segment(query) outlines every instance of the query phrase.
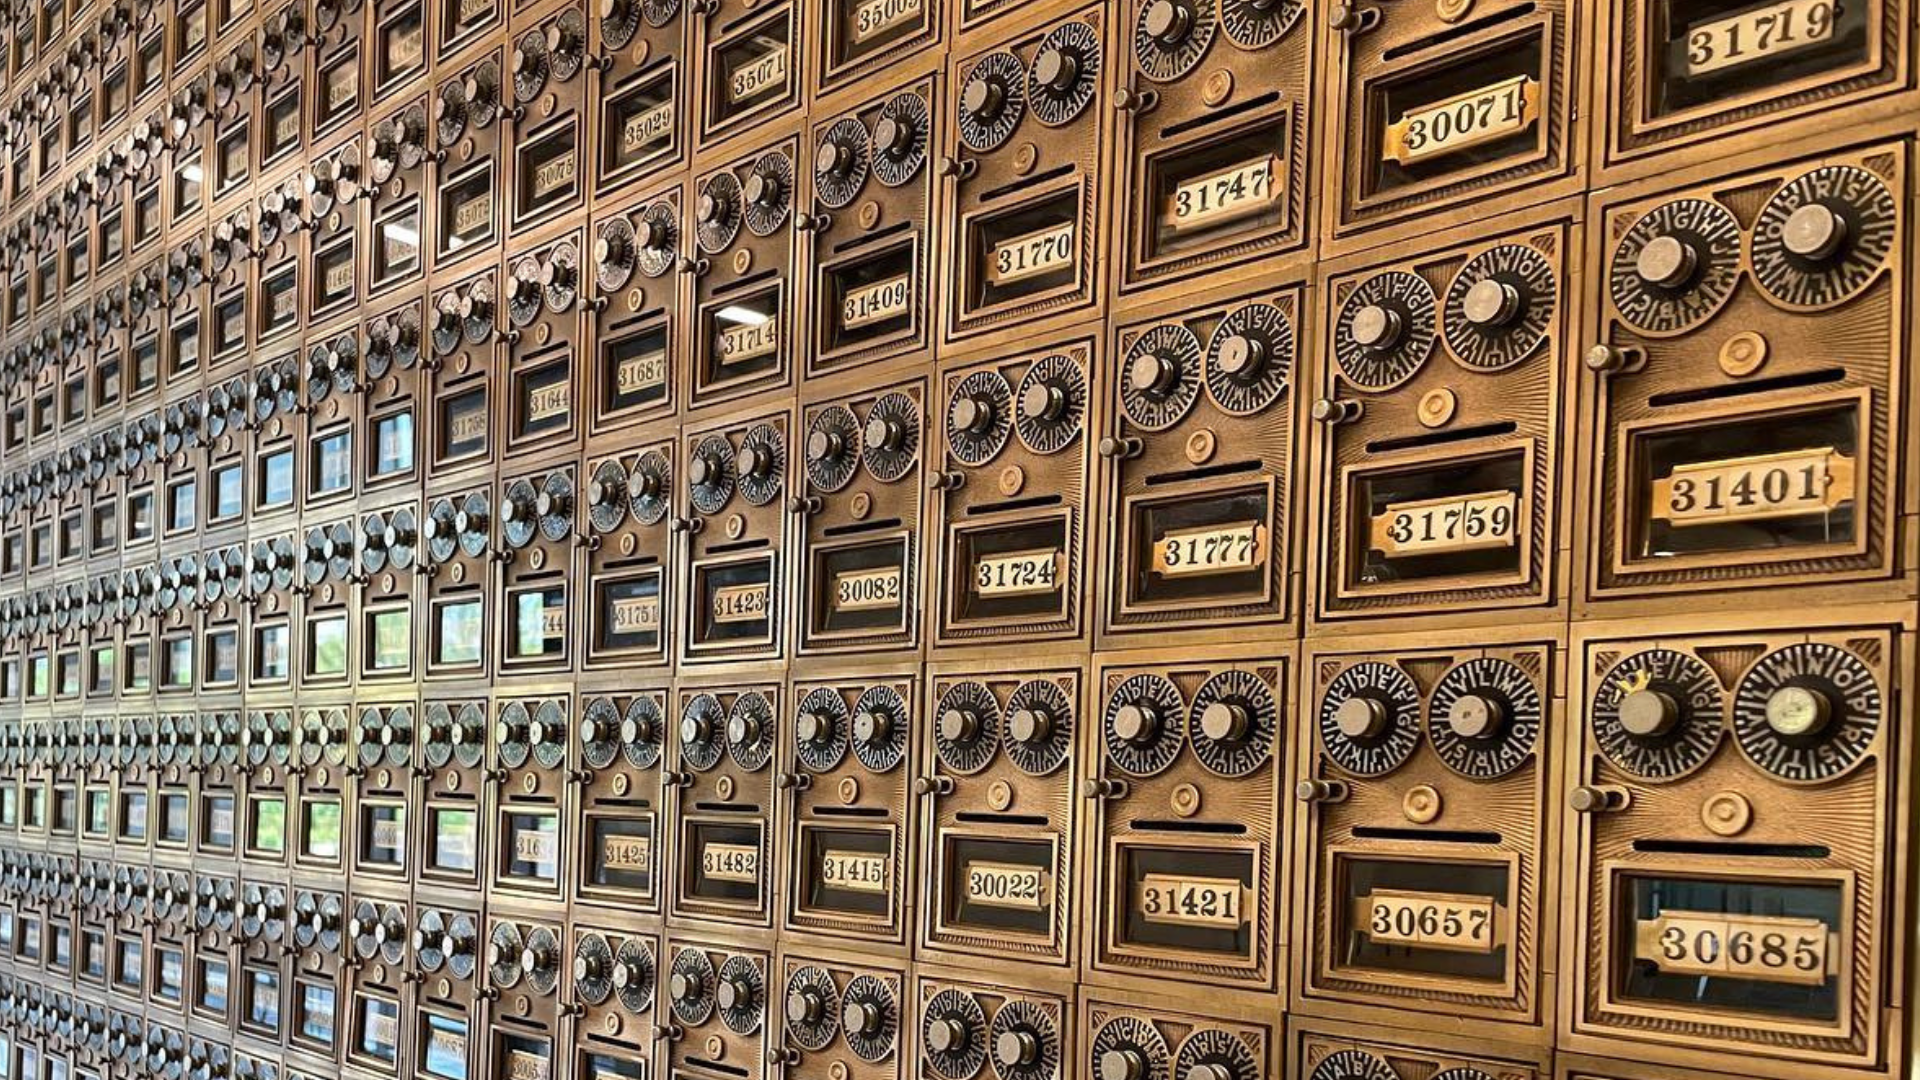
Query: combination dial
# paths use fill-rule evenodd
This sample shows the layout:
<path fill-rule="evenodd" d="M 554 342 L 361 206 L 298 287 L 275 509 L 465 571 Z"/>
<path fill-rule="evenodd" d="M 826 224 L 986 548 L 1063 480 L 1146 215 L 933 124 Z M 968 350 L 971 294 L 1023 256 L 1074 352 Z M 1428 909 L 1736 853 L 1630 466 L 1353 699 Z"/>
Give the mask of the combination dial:
<path fill-rule="evenodd" d="M 1329 684 L 1320 701 L 1319 727 L 1323 751 L 1343 770 L 1358 777 L 1384 776 L 1407 762 L 1418 745 L 1420 694 L 1411 677 L 1399 666 L 1377 661 L 1365 661 L 1345 667 Z"/>

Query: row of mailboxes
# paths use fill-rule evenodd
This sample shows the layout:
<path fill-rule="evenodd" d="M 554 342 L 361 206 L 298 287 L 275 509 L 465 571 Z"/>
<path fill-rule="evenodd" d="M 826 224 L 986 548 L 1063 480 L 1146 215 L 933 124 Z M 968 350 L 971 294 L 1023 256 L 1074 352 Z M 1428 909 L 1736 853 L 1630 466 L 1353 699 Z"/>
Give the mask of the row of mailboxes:
<path fill-rule="evenodd" d="M 1900 1059 L 1898 914 L 1906 801 L 1893 710 L 1912 666 L 1910 634 L 1899 623 L 1771 620 L 1752 630 L 1694 618 L 1639 630 L 1577 630 L 1572 646 L 1518 632 L 1391 643 L 1311 642 L 1303 655 L 1231 652 L 1209 660 L 1104 653 L 1090 669 L 1037 660 L 985 675 L 962 663 L 835 680 L 696 679 L 653 691 L 574 697 L 562 691 L 301 712 L 283 752 L 245 772 L 182 763 L 136 746 L 117 771 L 19 758 L 15 825 L 21 837 L 60 835 L 28 807 L 91 803 L 103 784 L 120 832 L 78 839 L 164 867 L 178 855 L 287 867 L 285 854 L 206 842 L 206 826 L 141 837 L 177 813 L 235 830 L 234 798 L 283 822 L 293 873 L 346 871 L 358 887 L 484 892 L 503 909 L 560 901 L 724 933 L 729 941 L 808 940 L 962 966 L 1019 956 L 1026 971 L 1101 985 L 1193 984 L 1275 994 L 1307 1014 L 1383 1023 L 1471 1014 L 1493 1042 L 1543 1046 L 1557 1029 L 1568 1047 L 1698 1064 L 1701 1044 L 1738 1046 L 1765 1075 L 1868 1075 Z M 84 856 L 11 859 L 16 890 L 44 908 L 107 876 Z M 118 732 L 160 742 L 170 720 L 131 719 Z"/>
<path fill-rule="evenodd" d="M 1515 609 L 1603 611 L 1619 602 L 1684 604 L 1697 594 L 1765 598 L 1760 586 L 1819 581 L 1861 601 L 1911 594 L 1913 569 L 1897 532 L 1911 502 L 1898 470 L 1907 335 L 1903 264 L 1910 141 L 1843 148 L 1790 165 L 1621 192 L 1584 222 L 1574 205 L 1521 215 L 1473 243 L 1331 264 L 1320 285 L 1225 291 L 1149 308 L 1112 332 L 1074 327 L 942 362 L 936 374 L 737 411 L 559 455 L 545 449 L 583 436 L 571 406 L 581 393 L 645 403 L 639 386 L 664 366 L 662 328 L 640 317 L 614 331 L 598 390 L 574 387 L 576 356 L 548 301 L 580 249 L 569 239 L 519 260 L 506 310 L 506 378 L 496 378 L 482 276 L 439 296 L 427 366 L 417 299 L 182 403 L 105 433 L 6 484 L 4 562 L 17 575 L 70 564 L 72 580 L 11 601 L 10 636 L 20 651 L 55 654 L 89 636 L 127 635 L 235 620 L 269 596 L 281 619 L 366 602 L 362 677 L 510 670 L 567 670 L 579 663 L 732 660 L 821 652 L 1085 639 L 1117 644 L 1180 630 L 1205 639 L 1256 622 L 1338 631 L 1416 616 L 1497 623 Z M 717 285 L 714 303 L 785 310 L 780 276 Z M 432 611 L 423 661 L 407 649 L 409 603 Z M 722 332 L 743 372 L 765 339 Z M 425 471 L 424 500 L 383 494 Z M 167 559 L 138 561 L 138 542 L 157 533 Z M 1304 376 L 1295 358 L 1316 337 L 1326 348 Z M 270 524 L 299 503 L 300 523 Z"/>
<path fill-rule="evenodd" d="M 120 174 L 148 171 L 169 229 L 278 185 L 282 164 L 325 157 L 348 132 L 375 236 L 370 286 L 408 278 L 485 243 L 675 169 L 749 133 L 756 141 L 817 107 L 950 50 L 951 103 L 928 116 L 952 199 L 956 269 L 946 333 L 960 338 L 1007 324 L 998 307 L 1030 298 L 1052 315 L 1099 297 L 1107 234 L 1124 246 L 1112 259 L 1123 292 L 1306 246 L 1311 231 L 1340 253 L 1482 215 L 1490 195 L 1516 206 L 1580 190 L 1590 167 L 1613 179 L 1669 168 L 1706 144 L 1722 152 L 1829 127 L 1837 109 L 1874 121 L 1913 103 L 1904 18 L 1810 0 L 1677 21 L 1626 2 L 1580 12 L 1510 3 L 1413 13 L 1348 3 L 1311 18 L 1303 5 L 1247 0 L 1146 0 L 1074 11 L 1066 5 L 1000 4 L 1020 17 L 990 21 L 963 2 L 958 35 L 943 45 L 948 14 L 921 0 L 848 0 L 826 5 L 617 1 L 606 13 L 572 5 L 334 1 L 237 8 L 225 30 L 208 31 L 206 0 L 145 10 L 113 5 L 16 78 L 1 128 L 13 161 L 3 191 L 36 233 L 96 201 L 119 205 Z M 1108 202 L 1151 209 L 1106 228 Z M 1607 64 L 1585 39 L 1608 41 Z"/>

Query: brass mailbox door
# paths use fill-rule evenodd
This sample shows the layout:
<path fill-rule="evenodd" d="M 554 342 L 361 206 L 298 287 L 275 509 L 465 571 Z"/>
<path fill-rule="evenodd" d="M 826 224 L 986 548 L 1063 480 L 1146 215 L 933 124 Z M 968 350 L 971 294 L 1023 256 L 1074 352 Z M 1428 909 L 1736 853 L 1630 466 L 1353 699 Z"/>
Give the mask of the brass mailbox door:
<path fill-rule="evenodd" d="M 1311 412 L 1316 422 L 1315 513 L 1321 522 L 1313 615 L 1317 626 L 1331 630 L 1367 618 L 1432 614 L 1489 622 L 1498 608 L 1550 611 L 1563 604 L 1567 585 L 1559 540 L 1567 478 L 1567 344 L 1573 332 L 1571 259 L 1580 235 L 1576 208 L 1561 206 L 1503 235 L 1447 251 L 1411 250 L 1403 260 L 1329 278 L 1321 300 L 1328 345 Z"/>
<path fill-rule="evenodd" d="M 948 181 L 944 210 L 953 233 L 946 243 L 942 274 L 946 289 L 943 341 L 953 342 L 997 331 L 999 339 L 1094 314 L 1103 300 L 1101 271 L 1111 246 L 1103 228 L 1112 187 L 1109 169 L 1114 111 L 1111 107 L 1113 25 L 1104 6 L 1059 16 L 1052 23 L 1023 31 L 996 47 L 954 58 L 950 72 L 945 144 L 951 148 L 938 167 Z"/>
<path fill-rule="evenodd" d="M 1649 600 L 1655 591 L 1692 599 L 1708 592 L 1734 596 L 1771 583 L 1820 583 L 1852 595 L 1911 594 L 1914 569 L 1902 552 L 1894 523 L 1909 512 L 1910 488 L 1896 477 L 1909 371 L 1907 259 L 1911 142 L 1837 149 L 1824 156 L 1725 177 L 1689 173 L 1679 180 L 1600 204 L 1589 263 L 1594 306 L 1592 344 L 1586 353 L 1591 471 L 1583 597 L 1591 608 L 1613 599 Z"/>
<path fill-rule="evenodd" d="M 580 902 L 631 914 L 659 915 L 663 909 L 662 872 L 675 865 L 667 855 L 673 835 L 667 813 L 667 771 L 662 760 L 668 725 L 668 694 L 661 688 L 630 693 L 596 694 L 583 700 L 575 745 L 574 771 L 583 838 L 572 891 Z M 601 974 L 616 977 L 611 968 Z"/>
<path fill-rule="evenodd" d="M 1459 648 L 1435 648 L 1431 639 L 1364 653 L 1317 652 L 1309 659 L 1301 706 L 1313 716 L 1314 734 L 1301 746 L 1298 783 L 1301 904 L 1295 909 L 1299 979 L 1295 1008 L 1320 1015 L 1378 1015 L 1381 1008 L 1470 1016 L 1515 1042 L 1540 1042 L 1551 1010 L 1554 928 L 1558 879 L 1547 845 L 1557 819 L 1549 797 L 1560 681 L 1558 643 L 1458 635 Z"/>
<path fill-rule="evenodd" d="M 681 615 L 680 660 L 685 664 L 780 658 L 787 648 L 790 568 L 789 533 L 791 518 L 783 497 L 788 486 L 791 412 L 739 417 L 706 429 L 682 428 L 682 447 L 685 481 L 674 528 L 685 536 L 679 552 L 687 595 Z"/>
<path fill-rule="evenodd" d="M 943 74 L 932 71 L 832 118 L 816 119 L 810 137 L 810 153 L 801 200 L 809 239 L 807 268 L 810 296 L 805 323 L 806 374 L 811 377 L 871 364 L 901 366 L 930 359 L 936 329 L 932 309 L 938 296 L 938 263 L 944 239 L 934 205 L 940 182 L 934 164 L 942 155 L 937 118 L 945 103 Z"/>
<path fill-rule="evenodd" d="M 1584 717 L 1565 779 L 1570 808 L 1564 837 L 1571 855 L 1563 929 L 1562 1037 L 1677 1064 L 1710 1064 L 1701 1042 L 1739 1049 L 1750 1068 L 1768 1075 L 1803 1077 L 1883 1068 L 1887 1053 L 1885 958 L 1898 934 L 1891 906 L 1903 902 L 1904 852 L 1888 855 L 1887 839 L 1907 827 L 1903 778 L 1887 765 L 1904 753 L 1887 709 L 1912 672 L 1911 640 L 1894 628 L 1812 626 L 1725 633 L 1673 624 L 1658 634 L 1618 640 L 1597 632 L 1585 638 L 1575 679 Z"/>
<path fill-rule="evenodd" d="M 1097 660 L 1100 755 L 1083 790 L 1091 821 L 1083 856 L 1091 909 L 1082 932 L 1088 979 L 1152 985 L 1176 980 L 1271 992 L 1282 985 L 1294 896 L 1281 885 L 1292 842 L 1284 797 L 1289 719 L 1283 711 L 1293 683 L 1291 658 L 1226 657 L 1163 665 L 1107 653 Z"/>
<path fill-rule="evenodd" d="M 785 706 L 781 686 L 744 681 L 703 687 L 683 685 L 675 690 L 676 712 L 668 753 L 672 768 L 669 818 L 675 831 L 670 844 L 675 857 L 668 911 L 674 920 L 703 920 L 749 930 L 772 928 L 777 918 L 781 877 L 786 858 L 785 809 L 776 795 L 775 753 L 779 746 Z"/>
<path fill-rule="evenodd" d="M 1338 4 L 1327 12 L 1324 94 L 1327 158 L 1322 168 L 1321 230 L 1330 251 L 1346 251 L 1487 216 L 1482 201 L 1497 196 L 1506 207 L 1530 206 L 1578 190 L 1586 170 L 1587 123 L 1580 113 L 1589 77 L 1584 13 L 1561 3 L 1498 2 L 1422 4 Z"/>
<path fill-rule="evenodd" d="M 1085 576 L 1090 412 L 1100 364 L 1099 341 L 1071 337 L 1039 342 L 1030 350 L 957 364 L 939 372 L 934 398 L 941 410 L 940 470 L 928 482 L 941 493 L 936 497 L 939 551 L 935 555 L 935 645 L 986 645 L 1021 641 L 1076 638 L 1084 634 L 1088 592 Z"/>
<path fill-rule="evenodd" d="M 692 305 L 687 311 L 687 333 L 691 341 L 688 408 L 698 408 L 759 392 L 763 399 L 792 384 L 796 370 L 795 328 L 800 325 L 795 277 L 800 265 L 800 234 L 795 219 L 797 136 L 784 133 L 773 144 L 696 177 L 693 188 L 693 233 L 682 245 L 687 257 L 680 266 L 692 281 Z"/>

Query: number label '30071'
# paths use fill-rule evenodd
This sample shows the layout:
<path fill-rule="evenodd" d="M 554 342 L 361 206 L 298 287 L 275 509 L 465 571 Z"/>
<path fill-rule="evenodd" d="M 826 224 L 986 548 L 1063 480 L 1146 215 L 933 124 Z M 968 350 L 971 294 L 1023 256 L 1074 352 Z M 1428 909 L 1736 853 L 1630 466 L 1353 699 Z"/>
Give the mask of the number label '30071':
<path fill-rule="evenodd" d="M 1497 84 L 1472 91 L 1405 113 L 1385 129 L 1381 151 L 1383 158 L 1406 165 L 1519 133 L 1533 126 L 1539 118 L 1540 83 L 1529 76 L 1517 76 Z"/>

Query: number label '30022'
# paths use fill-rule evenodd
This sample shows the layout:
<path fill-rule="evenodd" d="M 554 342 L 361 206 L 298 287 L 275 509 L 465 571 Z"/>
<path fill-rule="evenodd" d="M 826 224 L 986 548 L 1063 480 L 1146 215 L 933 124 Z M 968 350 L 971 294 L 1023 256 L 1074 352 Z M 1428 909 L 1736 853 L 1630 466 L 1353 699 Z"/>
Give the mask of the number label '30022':
<path fill-rule="evenodd" d="M 1024 865 L 986 862 L 968 863 L 965 869 L 966 900 L 970 904 L 1026 910 L 1041 910 L 1047 905 L 1046 872 L 1038 867 Z"/>

